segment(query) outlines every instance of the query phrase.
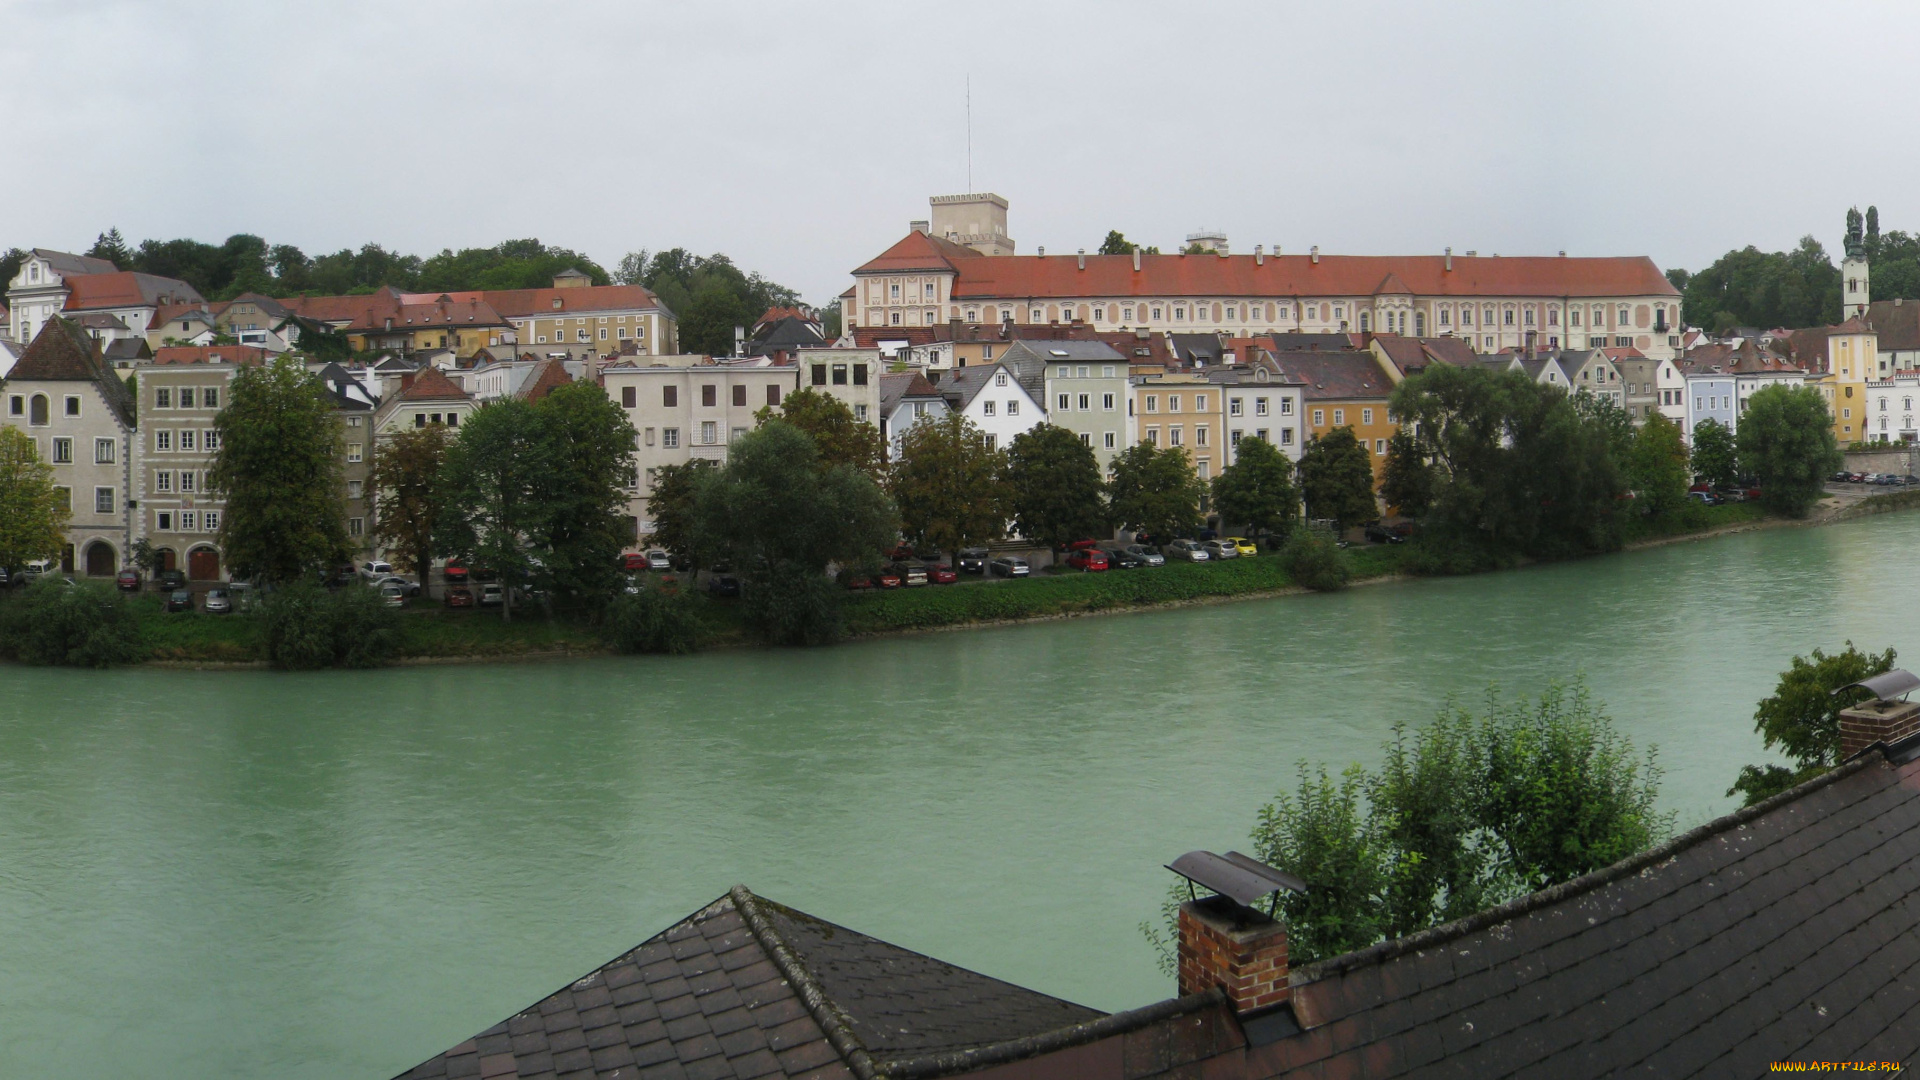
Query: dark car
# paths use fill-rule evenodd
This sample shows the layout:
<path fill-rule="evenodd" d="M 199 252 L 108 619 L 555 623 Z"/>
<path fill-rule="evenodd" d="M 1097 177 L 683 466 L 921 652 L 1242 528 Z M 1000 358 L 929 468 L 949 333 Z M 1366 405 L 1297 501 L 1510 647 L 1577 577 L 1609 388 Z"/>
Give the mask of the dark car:
<path fill-rule="evenodd" d="M 1076 547 L 1069 555 L 1066 561 L 1067 566 L 1086 572 L 1104 572 L 1110 568 L 1111 562 L 1107 552 L 1095 547 Z"/>
<path fill-rule="evenodd" d="M 165 611 L 170 612 L 190 612 L 194 610 L 193 595 L 188 589 L 175 589 L 169 593 L 165 605 Z"/>
<path fill-rule="evenodd" d="M 1143 557 L 1125 549 L 1107 551 L 1110 567 L 1115 570 L 1126 570 L 1146 567 L 1148 563 Z"/>
<path fill-rule="evenodd" d="M 1364 534 L 1366 539 L 1371 543 L 1382 544 L 1394 544 L 1403 543 L 1405 538 L 1389 528 L 1379 524 L 1374 524 L 1366 527 Z"/>
<path fill-rule="evenodd" d="M 471 589 L 465 586 L 457 586 L 446 589 L 444 602 L 448 608 L 471 608 L 475 606 L 475 599 Z"/>
<path fill-rule="evenodd" d="M 888 559 L 896 562 L 913 558 L 913 549 L 910 545 L 902 542 L 885 554 Z"/>
<path fill-rule="evenodd" d="M 141 588 L 141 581 L 139 573 L 136 569 L 122 569 L 116 576 L 116 585 L 119 590 L 125 592 L 138 592 Z"/>
<path fill-rule="evenodd" d="M 1718 496 L 1709 491 L 1692 491 L 1688 493 L 1688 498 L 1708 506 L 1721 505 L 1724 501 Z"/>
<path fill-rule="evenodd" d="M 184 572 L 176 570 L 164 570 L 158 573 L 155 578 L 156 586 L 163 591 L 169 591 L 182 589 L 186 587 L 186 578 Z"/>
<path fill-rule="evenodd" d="M 1840 471 L 1833 474 L 1829 477 L 1829 482 L 1844 483 L 1851 482 L 1852 473 L 1844 471 Z"/>
<path fill-rule="evenodd" d="M 866 590 L 874 588 L 875 584 L 872 576 L 862 573 L 853 572 L 847 574 L 845 580 L 846 587 L 851 590 Z"/>
<path fill-rule="evenodd" d="M 989 557 L 988 549 L 979 547 L 961 549 L 957 556 L 957 569 L 961 572 L 975 574 L 985 574 Z"/>
<path fill-rule="evenodd" d="M 738 578 L 729 574 L 712 576 L 707 583 L 707 590 L 709 595 L 720 598 L 738 598 L 741 594 L 741 584 Z"/>

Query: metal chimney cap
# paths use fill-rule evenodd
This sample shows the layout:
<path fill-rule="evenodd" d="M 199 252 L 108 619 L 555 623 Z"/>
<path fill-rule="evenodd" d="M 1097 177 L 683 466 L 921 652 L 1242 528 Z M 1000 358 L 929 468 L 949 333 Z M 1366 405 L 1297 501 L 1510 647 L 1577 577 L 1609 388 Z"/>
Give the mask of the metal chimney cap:
<path fill-rule="evenodd" d="M 1874 696 L 1874 700 L 1882 702 L 1901 697 L 1920 687 L 1920 677 L 1903 669 L 1892 669 L 1887 672 L 1842 687 L 1832 691 L 1832 696 L 1856 687 L 1866 690 Z"/>
<path fill-rule="evenodd" d="M 1307 885 L 1296 876 L 1267 865 L 1238 852 L 1222 855 L 1202 850 L 1185 853 L 1165 867 L 1193 883 L 1228 897 L 1243 906 L 1250 906 L 1259 900 L 1282 890 L 1305 893 Z"/>

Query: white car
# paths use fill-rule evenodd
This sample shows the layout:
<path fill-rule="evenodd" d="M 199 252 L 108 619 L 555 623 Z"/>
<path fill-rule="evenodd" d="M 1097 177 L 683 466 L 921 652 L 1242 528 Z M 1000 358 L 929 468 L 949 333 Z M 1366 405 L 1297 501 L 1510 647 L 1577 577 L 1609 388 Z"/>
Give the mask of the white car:
<path fill-rule="evenodd" d="M 360 576 L 370 583 L 376 583 L 394 574 L 394 570 L 390 563 L 378 560 L 371 560 L 361 563 L 357 569 Z"/>
<path fill-rule="evenodd" d="M 505 597 L 503 587 L 497 583 L 486 583 L 481 586 L 477 601 L 480 606 L 490 607 L 503 605 Z"/>
<path fill-rule="evenodd" d="M 665 550 L 654 549 L 645 553 L 649 571 L 664 571 L 672 569 L 669 554 Z"/>
<path fill-rule="evenodd" d="M 398 575 L 390 575 L 371 579 L 367 582 L 370 586 L 384 591 L 388 586 L 397 586 L 405 597 L 413 597 L 420 594 L 420 586 L 409 579 Z"/>

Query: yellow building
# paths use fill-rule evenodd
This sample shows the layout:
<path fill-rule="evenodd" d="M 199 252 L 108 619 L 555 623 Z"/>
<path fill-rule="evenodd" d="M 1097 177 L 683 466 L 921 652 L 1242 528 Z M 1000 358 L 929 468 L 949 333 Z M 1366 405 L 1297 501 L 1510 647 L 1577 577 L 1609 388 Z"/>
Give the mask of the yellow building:
<path fill-rule="evenodd" d="M 1200 479 L 1209 482 L 1225 465 L 1224 391 L 1201 372 L 1170 372 L 1129 378 L 1129 419 L 1135 441 L 1183 449 L 1189 456 Z"/>
<path fill-rule="evenodd" d="M 1399 430 L 1387 406 L 1394 383 L 1386 371 L 1391 362 L 1370 351 L 1338 351 L 1296 350 L 1271 354 L 1279 369 L 1302 383 L 1303 431 L 1308 442 L 1341 427 L 1350 427 L 1371 456 L 1377 484 L 1384 471 L 1389 440 Z"/>
<path fill-rule="evenodd" d="M 1810 381 L 1826 397 L 1833 419 L 1835 438 L 1841 446 L 1867 439 L 1867 382 L 1878 375 L 1878 338 L 1876 332 L 1857 315 L 1828 330 L 1826 340 L 1826 372 Z"/>

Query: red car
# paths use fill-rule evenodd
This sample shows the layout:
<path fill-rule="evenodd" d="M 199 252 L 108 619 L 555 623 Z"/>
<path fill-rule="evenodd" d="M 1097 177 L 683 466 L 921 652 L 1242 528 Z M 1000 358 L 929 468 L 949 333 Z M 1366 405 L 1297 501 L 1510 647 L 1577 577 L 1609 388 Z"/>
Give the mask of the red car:
<path fill-rule="evenodd" d="M 470 608 L 474 606 L 475 600 L 472 591 L 463 586 L 448 589 L 445 594 L 444 601 L 447 608 Z"/>
<path fill-rule="evenodd" d="M 885 589 L 900 588 L 904 582 L 901 575 L 891 570 L 883 570 L 877 577 L 877 582 L 880 588 Z"/>
<path fill-rule="evenodd" d="M 942 565 L 928 565 L 927 570 L 929 581 L 933 584 L 952 584 L 957 582 L 959 576 L 950 566 Z"/>
<path fill-rule="evenodd" d="M 846 582 L 846 587 L 851 590 L 865 590 L 874 588 L 874 582 L 871 577 L 864 575 L 851 575 Z"/>
<path fill-rule="evenodd" d="M 646 555 L 640 552 L 630 552 L 621 554 L 620 561 L 620 567 L 622 571 L 631 572 L 643 572 L 650 569 Z"/>
<path fill-rule="evenodd" d="M 1714 490 L 1712 485 L 1708 483 L 1697 483 L 1688 489 L 1689 493 L 1696 492 L 1701 492 L 1710 493 Z"/>
<path fill-rule="evenodd" d="M 469 572 L 465 567 L 456 562 L 449 561 L 443 568 L 443 579 L 449 586 L 464 585 L 469 581 Z"/>
<path fill-rule="evenodd" d="M 123 569 L 116 575 L 116 585 L 119 590 L 125 592 L 138 592 L 141 588 L 141 580 L 137 569 Z"/>
<path fill-rule="evenodd" d="M 1067 558 L 1067 566 L 1087 572 L 1107 571 L 1111 566 L 1107 551 L 1090 547 L 1082 548 L 1077 546 Z"/>
<path fill-rule="evenodd" d="M 896 561 L 910 560 L 915 556 L 911 545 L 903 543 L 886 553 L 888 559 Z"/>

